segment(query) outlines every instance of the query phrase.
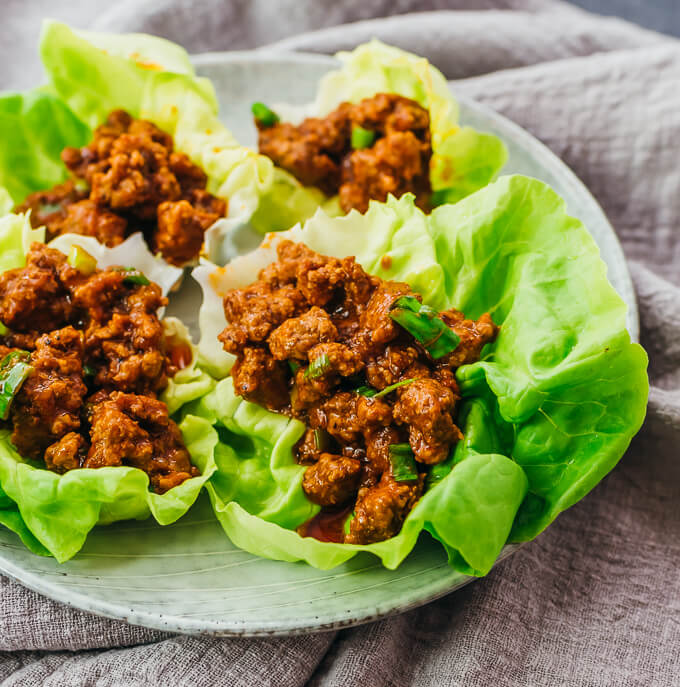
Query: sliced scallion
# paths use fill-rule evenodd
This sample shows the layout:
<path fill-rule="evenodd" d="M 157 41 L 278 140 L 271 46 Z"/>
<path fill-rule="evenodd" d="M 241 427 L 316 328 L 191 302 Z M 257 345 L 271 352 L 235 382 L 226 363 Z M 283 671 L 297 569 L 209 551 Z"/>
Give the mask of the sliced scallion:
<path fill-rule="evenodd" d="M 263 103 L 259 102 L 254 102 L 251 107 L 252 114 L 259 124 L 265 127 L 271 127 L 278 123 L 280 119 L 276 113 Z"/>
<path fill-rule="evenodd" d="M 415 381 L 416 378 L 410 378 L 405 380 L 401 380 L 384 388 L 383 390 L 379 391 L 370 387 L 366 386 L 359 387 L 356 391 L 360 395 L 371 398 L 379 398 L 384 396 L 399 388 L 407 385 Z"/>
<path fill-rule="evenodd" d="M 97 268 L 97 260 L 80 246 L 74 243 L 70 248 L 67 261 L 69 265 L 80 272 L 85 276 L 89 276 L 95 272 Z"/>
<path fill-rule="evenodd" d="M 392 474 L 396 482 L 412 481 L 418 479 L 418 473 L 413 452 L 408 442 L 400 444 L 391 444 L 389 447 L 389 456 L 392 467 Z"/>
<path fill-rule="evenodd" d="M 330 445 L 330 435 L 324 429 L 318 428 L 313 430 L 314 434 L 314 438 L 315 446 L 316 450 L 322 452 L 327 451 Z"/>
<path fill-rule="evenodd" d="M 10 330 L 1 322 L 0 323 L 0 336 L 4 336 L 8 334 Z"/>
<path fill-rule="evenodd" d="M 414 296 L 403 296 L 395 301 L 392 305 L 389 316 L 407 331 L 426 349 L 433 359 L 438 359 L 451 352 L 460 344 L 460 338 L 438 315 L 437 311 L 430 307 L 421 303 Z"/>
<path fill-rule="evenodd" d="M 141 285 L 149 285 L 151 282 L 145 275 L 135 268 L 131 267 L 114 267 L 112 270 L 124 273 L 123 282 L 128 284 Z"/>
<path fill-rule="evenodd" d="M 304 374 L 305 379 L 315 379 L 324 375 L 329 370 L 331 366 L 329 358 L 327 354 L 323 354 L 311 360 L 310 364 Z"/>
<path fill-rule="evenodd" d="M 0 362 L 0 419 L 5 420 L 8 418 L 11 403 L 26 379 L 34 369 L 29 363 L 31 354 L 26 351 L 13 351 L 6 355 Z"/>
<path fill-rule="evenodd" d="M 348 535 L 350 531 L 351 523 L 356 516 L 355 512 L 351 512 L 347 517 L 344 522 L 343 525 L 343 534 Z"/>
<path fill-rule="evenodd" d="M 291 372 L 294 375 L 301 366 L 300 363 L 294 360 L 288 360 L 288 364 Z"/>
<path fill-rule="evenodd" d="M 96 370 L 92 367 L 88 365 L 84 365 L 83 368 L 83 372 L 84 376 L 89 377 L 94 377 L 96 374 Z"/>
<path fill-rule="evenodd" d="M 369 148 L 375 140 L 376 136 L 375 132 L 357 125 L 353 125 L 351 133 L 351 146 L 353 150 Z"/>

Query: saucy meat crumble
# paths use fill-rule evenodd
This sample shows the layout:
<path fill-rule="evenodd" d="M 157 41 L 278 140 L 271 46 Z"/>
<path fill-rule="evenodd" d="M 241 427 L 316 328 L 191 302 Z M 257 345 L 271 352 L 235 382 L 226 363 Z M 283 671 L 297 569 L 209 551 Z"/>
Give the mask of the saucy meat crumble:
<path fill-rule="evenodd" d="M 454 422 L 459 392 L 454 373 L 458 366 L 478 360 L 484 345 L 495 339 L 498 328 L 487 313 L 472 321 L 455 309 L 439 313 L 421 304 L 421 298 L 407 284 L 384 280 L 367 274 L 353 257 L 341 259 L 319 255 L 300 243 L 281 241 L 278 246 L 278 260 L 261 271 L 255 284 L 227 292 L 223 302 L 228 325 L 219 336 L 225 350 L 237 356 L 232 372 L 235 393 L 248 400 L 301 420 L 308 428 L 295 448 L 297 462 L 307 466 L 302 486 L 309 499 L 323 508 L 321 514 L 301 528 L 301 534 L 362 545 L 395 536 L 421 495 L 429 468 L 445 460 L 462 434 Z M 341 527 L 319 527 L 319 522 L 329 523 L 334 513 L 343 518 L 353 512 L 347 532 Z"/>
<path fill-rule="evenodd" d="M 414 193 L 419 207 L 427 212 L 431 195 L 429 169 L 432 154 L 429 113 L 415 101 L 398 95 L 382 93 L 355 104 L 343 103 L 324 118 L 307 118 L 298 126 L 279 122 L 275 116 L 254 119 L 259 133 L 259 151 L 273 160 L 275 164 L 293 174 L 302 184 L 319 188 L 328 195 L 338 194 L 341 207 L 345 213 L 355 209 L 363 213 L 367 210 L 371 199 L 384 202 L 389 194 L 399 197 L 408 191 Z"/>
<path fill-rule="evenodd" d="M 197 258 L 201 249 L 205 231 L 219 218 L 225 216 L 227 208 L 226 202 L 206 191 L 207 175 L 183 153 L 174 150 L 173 138 L 149 121 L 134 119 L 123 110 L 116 110 L 95 130 L 92 142 L 83 148 L 65 148 L 60 156 L 74 178 L 49 190 L 32 193 L 15 209 L 19 212 L 31 211 L 31 222 L 34 227 L 46 226 L 48 240 L 67 232 L 91 236 L 109 247 L 117 245 L 133 232 L 142 231 L 152 250 L 162 255 L 168 262 L 180 266 Z"/>
<path fill-rule="evenodd" d="M 7 419 L 12 429 L 11 441 L 23 457 L 44 462 L 47 468 L 61 474 L 71 469 L 126 465 L 140 468 L 148 474 L 153 489 L 160 494 L 198 473 L 183 443 L 177 424 L 168 416 L 167 406 L 155 397 L 177 371 L 176 357 L 165 341 L 157 310 L 168 302 L 158 286 L 132 270 L 114 268 L 105 270 L 89 269 L 84 272 L 72 266 L 63 253 L 36 242 L 30 248 L 25 267 L 0 273 L 0 318 L 6 329 L 0 340 L 0 352 L 5 362 L 16 356 L 30 366 L 28 374 L 12 400 Z"/>

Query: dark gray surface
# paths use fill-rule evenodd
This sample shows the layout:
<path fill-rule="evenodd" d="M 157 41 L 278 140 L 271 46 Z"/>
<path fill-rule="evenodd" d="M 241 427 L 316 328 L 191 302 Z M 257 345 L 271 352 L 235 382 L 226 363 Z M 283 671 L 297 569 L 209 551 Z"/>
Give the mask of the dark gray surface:
<path fill-rule="evenodd" d="M 605 15 L 617 16 L 637 23 L 645 27 L 676 36 L 680 36 L 680 0 L 569 0 L 574 4 L 587 10 Z"/>

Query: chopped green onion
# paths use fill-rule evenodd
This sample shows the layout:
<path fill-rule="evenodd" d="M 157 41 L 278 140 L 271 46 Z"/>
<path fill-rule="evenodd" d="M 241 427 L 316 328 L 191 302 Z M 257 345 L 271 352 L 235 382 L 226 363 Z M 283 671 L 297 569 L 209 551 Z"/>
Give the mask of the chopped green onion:
<path fill-rule="evenodd" d="M 86 377 L 92 377 L 96 375 L 96 370 L 92 367 L 88 365 L 84 365 L 83 368 L 83 372 Z"/>
<path fill-rule="evenodd" d="M 294 375 L 301 366 L 300 363 L 294 360 L 288 360 L 289 367 L 291 371 Z"/>
<path fill-rule="evenodd" d="M 438 359 L 451 352 L 460 344 L 460 338 L 438 315 L 437 311 L 430 307 L 420 303 L 414 296 L 403 296 L 395 301 L 391 306 L 390 317 L 405 329 L 426 349 L 433 359 Z"/>
<path fill-rule="evenodd" d="M 323 429 L 319 428 L 314 430 L 314 438 L 315 446 L 318 451 L 327 451 L 329 447 L 330 443 L 330 435 Z"/>
<path fill-rule="evenodd" d="M 30 353 L 26 351 L 13 351 L 6 355 L 0 362 L 0 419 L 7 420 L 11 403 L 21 387 L 23 383 L 33 370 L 33 367 L 29 364 L 30 358 Z"/>
<path fill-rule="evenodd" d="M 315 379 L 324 375 L 331 367 L 330 361 L 328 355 L 324 353 L 311 361 L 310 364 L 304 374 L 304 379 Z"/>
<path fill-rule="evenodd" d="M 61 205 L 57 204 L 47 203 L 41 203 L 39 206 L 40 213 L 50 214 L 61 211 L 63 209 Z"/>
<path fill-rule="evenodd" d="M 450 473 L 453 468 L 452 461 L 448 458 L 447 460 L 432 466 L 427 474 L 426 483 L 426 490 L 434 486 L 440 482 Z"/>
<path fill-rule="evenodd" d="M 343 532 L 345 535 L 349 534 L 350 530 L 351 523 L 356 516 L 355 512 L 351 512 L 345 520 L 343 526 Z"/>
<path fill-rule="evenodd" d="M 251 110 L 258 123 L 265 127 L 271 127 L 278 123 L 280 120 L 279 116 L 267 106 L 264 103 L 256 102 L 251 105 Z"/>
<path fill-rule="evenodd" d="M 402 380 L 386 387 L 382 390 L 378 391 L 370 387 L 366 386 L 359 387 L 356 391 L 360 395 L 371 398 L 379 398 L 388 394 L 400 387 L 405 386 L 415 381 L 417 378 L 408 378 L 410 379 Z"/>
<path fill-rule="evenodd" d="M 69 265 L 86 276 L 93 274 L 97 268 L 97 262 L 94 257 L 77 244 L 73 244 L 70 249 L 67 260 Z"/>
<path fill-rule="evenodd" d="M 138 285 L 148 285 L 151 283 L 145 275 L 135 268 L 131 267 L 113 267 L 112 270 L 125 273 L 123 280 L 124 283 Z"/>
<path fill-rule="evenodd" d="M 376 136 L 375 132 L 357 125 L 353 125 L 351 133 L 351 146 L 353 150 L 369 148 L 375 140 Z"/>
<path fill-rule="evenodd" d="M 3 324 L 5 323 L 0 322 L 0 336 L 4 336 L 8 334 L 10 330 Z"/>
<path fill-rule="evenodd" d="M 392 466 L 392 474 L 396 482 L 411 481 L 418 479 L 418 473 L 412 449 L 408 443 L 394 444 L 389 445 L 389 456 Z"/>

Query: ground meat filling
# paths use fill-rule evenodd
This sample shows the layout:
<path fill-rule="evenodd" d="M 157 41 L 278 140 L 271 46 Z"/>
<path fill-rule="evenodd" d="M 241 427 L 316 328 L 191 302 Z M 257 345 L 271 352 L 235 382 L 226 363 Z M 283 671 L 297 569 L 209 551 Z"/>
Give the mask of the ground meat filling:
<path fill-rule="evenodd" d="M 365 273 L 353 258 L 337 259 L 316 254 L 304 245 L 283 240 L 277 245 L 278 259 L 260 272 L 257 283 L 227 292 L 223 302 L 228 325 L 219 337 L 226 350 L 237 356 L 232 375 L 236 393 L 246 399 L 303 421 L 308 428 L 296 447 L 297 461 L 307 467 L 301 486 L 311 501 L 323 507 L 321 513 L 300 529 L 302 535 L 363 545 L 395 536 L 422 493 L 429 467 L 445 461 L 462 435 L 455 422 L 459 392 L 454 373 L 458 366 L 478 360 L 484 345 L 494 340 L 498 330 L 488 313 L 473 321 L 454 309 L 439 314 L 439 318 L 460 339 L 453 349 L 434 360 L 426 347 L 390 316 L 396 301 L 405 296 L 421 300 L 406 284 L 382 280 Z M 396 448 L 408 454 L 414 471 L 406 475 L 394 461 Z M 347 514 L 353 514 L 346 528 Z"/>
<path fill-rule="evenodd" d="M 131 283 L 125 273 L 114 269 L 98 270 L 88 276 L 70 266 L 64 254 L 35 242 L 27 256 L 26 266 L 0 274 L 0 319 L 7 330 L 0 338 L 0 357 L 22 348 L 29 353 L 32 370 L 13 399 L 8 420 L 12 430 L 11 440 L 23 457 L 45 462 L 47 468 L 59 473 L 78 468 L 129 465 L 147 472 L 153 489 L 160 494 L 199 473 L 191 463 L 178 428 L 168 414 L 166 405 L 155 398 L 180 366 L 165 337 L 156 311 L 167 303 L 158 285 Z"/>
<path fill-rule="evenodd" d="M 174 150 L 172 137 L 148 121 L 134 119 L 124 111 L 118 110 L 111 113 L 105 123 L 95 130 L 92 142 L 83 148 L 65 148 L 61 158 L 74 178 L 49 190 L 31 193 L 16 211 L 30 211 L 33 227 L 46 226 L 48 239 L 68 232 L 91 236 L 108 246 L 116 246 L 134 231 L 143 231 L 151 249 L 173 264 L 183 265 L 197 258 L 201 249 L 205 231 L 218 219 L 226 215 L 226 202 L 206 191 L 207 178 L 204 172 L 184 154 Z"/>
<path fill-rule="evenodd" d="M 408 192 L 415 193 L 417 205 L 427 212 L 430 205 L 429 167 L 432 154 L 428 111 L 412 100 L 398 95 L 382 93 L 355 104 L 344 103 L 324 118 L 307 118 L 298 127 L 288 123 L 265 124 L 256 119 L 259 135 L 259 150 L 281 167 L 289 171 L 305 185 L 318 187 L 328 195 L 339 195 L 340 206 L 347 213 L 352 208 L 365 213 L 371 199 L 384 202 L 389 194 L 399 197 Z M 352 131 L 357 128 L 366 132 L 367 146 L 352 148 Z"/>

